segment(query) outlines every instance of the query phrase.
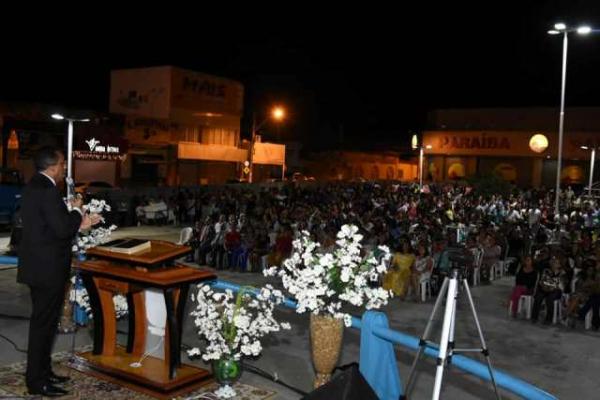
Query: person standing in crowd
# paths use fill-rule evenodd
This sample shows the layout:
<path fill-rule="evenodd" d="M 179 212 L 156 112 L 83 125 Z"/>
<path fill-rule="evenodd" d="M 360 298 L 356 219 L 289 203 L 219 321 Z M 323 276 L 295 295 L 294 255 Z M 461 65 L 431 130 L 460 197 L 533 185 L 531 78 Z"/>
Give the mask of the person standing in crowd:
<path fill-rule="evenodd" d="M 67 394 L 67 391 L 55 385 L 67 382 L 70 378 L 56 375 L 51 369 L 51 352 L 56 334 L 67 283 L 70 275 L 72 241 L 79 229 L 88 229 L 99 221 L 99 217 L 82 216 L 82 201 L 80 197 L 70 200 L 71 212 L 67 207 L 57 186 L 64 180 L 65 158 L 60 150 L 45 146 L 33 157 L 37 172 L 23 190 L 21 208 L 23 223 L 23 235 L 19 250 L 19 266 L 16 281 L 29 285 L 32 303 L 27 356 L 26 383 L 29 394 L 56 397 Z"/>

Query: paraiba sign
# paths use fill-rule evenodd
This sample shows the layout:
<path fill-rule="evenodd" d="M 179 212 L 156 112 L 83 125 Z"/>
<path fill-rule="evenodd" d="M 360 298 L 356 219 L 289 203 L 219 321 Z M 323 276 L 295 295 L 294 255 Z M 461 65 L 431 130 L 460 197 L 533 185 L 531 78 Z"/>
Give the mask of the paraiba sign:
<path fill-rule="evenodd" d="M 443 149 L 511 149 L 511 145 L 509 139 L 503 136 L 489 136 L 484 133 L 477 136 L 468 136 L 464 135 L 458 136 L 442 136 L 440 146 Z"/>

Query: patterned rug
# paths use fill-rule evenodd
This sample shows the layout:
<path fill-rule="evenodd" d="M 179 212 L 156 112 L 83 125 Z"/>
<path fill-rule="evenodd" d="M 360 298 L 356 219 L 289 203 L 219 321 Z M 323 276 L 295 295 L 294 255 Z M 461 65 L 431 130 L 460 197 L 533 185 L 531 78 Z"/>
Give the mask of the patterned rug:
<path fill-rule="evenodd" d="M 54 371 L 60 375 L 69 375 L 71 379 L 65 388 L 70 394 L 59 399 L 72 400 L 147 400 L 155 399 L 153 397 L 125 388 L 115 384 L 100 380 L 67 367 L 66 365 L 70 357 L 70 352 L 61 352 L 53 355 Z M 25 362 L 21 362 L 6 366 L 0 367 L 0 399 L 42 399 L 42 397 L 27 396 L 27 391 L 24 380 Z M 269 390 L 261 389 L 242 383 L 237 383 L 234 388 L 238 394 L 234 399 L 245 400 L 263 400 L 272 398 L 276 392 Z M 206 400 L 214 400 L 218 399 L 213 393 L 218 387 L 216 383 L 212 383 L 184 396 L 177 397 L 174 399 L 199 398 Z"/>

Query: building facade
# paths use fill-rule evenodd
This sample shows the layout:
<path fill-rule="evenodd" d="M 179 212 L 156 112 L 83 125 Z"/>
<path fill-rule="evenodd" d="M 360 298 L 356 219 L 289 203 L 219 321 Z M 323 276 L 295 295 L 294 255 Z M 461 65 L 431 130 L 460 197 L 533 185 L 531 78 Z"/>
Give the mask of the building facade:
<path fill-rule="evenodd" d="M 555 186 L 558 148 L 558 110 L 553 108 L 524 108 L 522 109 L 494 109 L 438 110 L 430 113 L 428 122 L 429 128 L 422 133 L 422 144 L 425 150 L 424 174 L 425 180 L 438 181 L 458 179 L 474 175 L 496 175 L 521 186 L 550 187 Z M 574 108 L 566 110 L 563 146 L 561 179 L 563 184 L 582 185 L 587 183 L 589 171 L 590 150 L 581 149 L 583 145 L 589 148 L 600 146 L 600 108 Z"/>
<path fill-rule="evenodd" d="M 305 169 L 307 174 L 313 176 L 318 180 L 392 180 L 408 182 L 416 181 L 418 168 L 415 162 L 404 161 L 399 158 L 398 154 L 389 153 L 389 154 L 370 152 L 348 151 L 333 151 L 312 154 L 309 158 L 305 160 Z"/>
<path fill-rule="evenodd" d="M 242 84 L 232 80 L 178 68 L 168 66 L 111 71 L 110 112 L 123 115 L 125 119 L 125 136 L 129 144 L 128 158 L 122 175 L 123 179 L 142 184 L 162 184 L 170 186 L 223 183 L 244 175 L 244 163 L 249 157 L 249 145 L 243 143 L 240 137 L 244 92 Z M 257 142 L 254 158 L 254 164 L 285 163 L 285 146 Z"/>

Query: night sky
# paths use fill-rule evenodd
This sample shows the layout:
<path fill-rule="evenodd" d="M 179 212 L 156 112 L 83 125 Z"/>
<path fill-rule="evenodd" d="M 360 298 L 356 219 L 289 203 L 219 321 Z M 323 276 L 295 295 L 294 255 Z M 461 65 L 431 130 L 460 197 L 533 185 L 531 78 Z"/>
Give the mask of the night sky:
<path fill-rule="evenodd" d="M 587 23 L 600 29 L 600 1 L 565 1 L 478 2 L 476 6 L 439 5 L 435 2 L 420 2 L 420 10 L 397 1 L 395 8 L 383 8 L 375 3 L 353 8 L 346 2 L 337 10 L 326 11 L 305 3 L 282 3 L 283 8 L 247 14 L 241 9 L 237 17 L 230 15 L 238 6 L 231 5 L 229 11 L 154 10 L 132 13 L 115 10 L 88 11 L 84 17 L 71 15 L 58 19 L 4 24 L 0 86 L 0 101 L 34 101 L 105 111 L 108 107 L 109 71 L 114 68 L 172 65 L 240 80 L 246 88 L 245 110 L 261 112 L 274 102 L 285 104 L 292 115 L 279 131 L 282 138 L 298 139 L 308 144 L 334 146 L 342 141 L 345 148 L 385 143 L 391 149 L 405 145 L 408 130 L 425 128 L 426 111 L 446 107 L 482 107 L 559 106 L 562 41 L 560 37 L 545 33 L 558 20 L 574 25 Z M 600 106 L 600 37 L 600 33 L 586 37 L 570 36 L 567 93 L 567 105 Z M 248 133 L 248 118 L 244 118 L 243 133 Z M 267 127 L 266 137 L 275 131 Z M 19 34 L 27 28 L 29 35 Z"/>

